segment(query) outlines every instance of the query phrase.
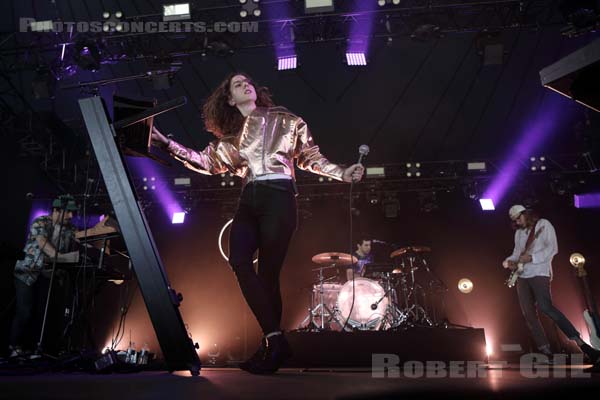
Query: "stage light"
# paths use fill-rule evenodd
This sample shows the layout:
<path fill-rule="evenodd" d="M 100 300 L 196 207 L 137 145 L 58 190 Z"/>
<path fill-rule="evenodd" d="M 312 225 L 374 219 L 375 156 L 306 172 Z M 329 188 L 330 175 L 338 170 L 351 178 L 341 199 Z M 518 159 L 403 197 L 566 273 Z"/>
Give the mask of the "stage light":
<path fill-rule="evenodd" d="M 163 21 L 172 21 L 187 20 L 191 18 L 190 11 L 190 3 L 181 3 L 179 4 L 175 4 L 163 5 Z"/>
<path fill-rule="evenodd" d="M 172 224 L 180 224 L 184 223 L 185 217 L 185 212 L 174 212 L 172 216 Z"/>
<path fill-rule="evenodd" d="M 471 292 L 473 290 L 474 286 L 472 281 L 466 278 L 464 278 L 458 281 L 458 288 L 461 293 L 467 294 Z"/>
<path fill-rule="evenodd" d="M 600 208 L 600 193 L 590 193 L 586 194 L 574 194 L 574 204 L 575 208 Z"/>
<path fill-rule="evenodd" d="M 262 13 L 258 5 L 260 1 L 261 0 L 254 0 L 250 1 L 246 0 L 240 0 L 240 4 L 242 5 L 242 9 L 240 11 L 240 17 L 245 18 L 249 16 L 249 15 L 253 15 L 255 17 L 260 17 Z"/>
<path fill-rule="evenodd" d="M 420 177 L 421 175 L 420 169 L 421 165 L 420 163 L 406 163 L 407 173 L 406 171 L 406 176 L 409 177 Z"/>
<path fill-rule="evenodd" d="M 546 160 L 544 156 L 537 158 L 533 156 L 529 158 L 531 163 L 530 170 L 533 171 L 545 171 L 546 167 L 545 162 Z"/>
<path fill-rule="evenodd" d="M 472 171 L 485 172 L 487 169 L 486 163 L 484 162 L 470 162 L 468 163 L 467 164 L 467 169 L 468 171 Z"/>
<path fill-rule="evenodd" d="M 493 355 L 493 347 L 492 343 L 488 340 L 486 340 L 486 354 L 488 357 L 492 355 Z"/>
<path fill-rule="evenodd" d="M 580 253 L 572 253 L 569 260 L 572 266 L 576 268 L 579 268 L 584 266 L 586 261 L 584 256 Z"/>
<path fill-rule="evenodd" d="M 191 186 L 191 178 L 189 177 L 181 177 L 179 178 L 174 178 L 174 185 L 177 186 L 183 186 L 187 187 Z"/>
<path fill-rule="evenodd" d="M 381 7 L 385 6 L 387 4 L 399 5 L 401 2 L 401 0 L 378 0 L 377 4 Z"/>
<path fill-rule="evenodd" d="M 479 199 L 479 200 L 482 210 L 487 211 L 495 210 L 495 207 L 492 199 L 486 198 L 481 198 L 483 199 Z"/>
<path fill-rule="evenodd" d="M 30 30 L 33 32 L 51 32 L 53 29 L 53 21 L 51 20 L 46 20 L 42 21 L 31 21 L 29 27 L 30 25 Z"/>
<path fill-rule="evenodd" d="M 366 176 L 366 178 L 374 178 L 385 177 L 385 168 L 383 167 L 367 167 L 365 172 Z"/>
<path fill-rule="evenodd" d="M 335 9 L 333 0 L 305 0 L 305 13 L 307 14 L 318 13 L 331 12 Z"/>
<path fill-rule="evenodd" d="M 365 53 L 359 52 L 347 52 L 346 55 L 346 61 L 348 66 L 366 66 L 367 64 Z"/>
<path fill-rule="evenodd" d="M 110 14 L 111 16 L 110 12 L 106 11 L 105 10 L 102 14 L 102 16 L 105 20 L 106 19 L 110 18 Z"/>
<path fill-rule="evenodd" d="M 297 67 L 297 58 L 294 54 L 293 56 L 289 56 L 281 57 L 278 58 L 278 70 L 282 71 L 283 70 L 287 70 L 296 69 Z"/>

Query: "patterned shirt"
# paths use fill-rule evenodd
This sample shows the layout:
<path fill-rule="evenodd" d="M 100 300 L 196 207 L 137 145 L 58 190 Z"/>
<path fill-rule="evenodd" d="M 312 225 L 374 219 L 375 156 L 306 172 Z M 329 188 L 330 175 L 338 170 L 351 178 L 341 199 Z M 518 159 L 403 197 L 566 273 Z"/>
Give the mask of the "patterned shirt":
<path fill-rule="evenodd" d="M 70 224 L 66 224 L 61 228 L 59 224 L 54 225 L 50 216 L 42 216 L 35 219 L 32 223 L 24 249 L 25 256 L 24 259 L 16 261 L 14 276 L 29 286 L 33 285 L 37 280 L 46 261 L 47 257 L 43 252 L 35 238 L 41 236 L 49 239 L 49 241 L 59 253 L 69 252 L 75 235 L 76 230 L 74 226 Z M 59 241 L 59 232 L 60 234 L 60 247 L 56 246 Z"/>

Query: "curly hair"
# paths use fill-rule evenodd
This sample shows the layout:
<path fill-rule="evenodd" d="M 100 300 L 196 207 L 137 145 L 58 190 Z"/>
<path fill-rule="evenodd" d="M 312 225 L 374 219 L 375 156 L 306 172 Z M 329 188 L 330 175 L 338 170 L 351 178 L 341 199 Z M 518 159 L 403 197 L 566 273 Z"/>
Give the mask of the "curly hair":
<path fill-rule="evenodd" d="M 235 106 L 231 106 L 228 102 L 231 96 L 230 89 L 231 80 L 236 76 L 241 75 L 247 78 L 254 88 L 257 96 L 256 105 L 259 107 L 270 107 L 274 105 L 269 88 L 262 86 L 258 86 L 247 74 L 238 72 L 229 74 L 226 78 L 211 94 L 207 99 L 202 108 L 202 117 L 204 121 L 206 129 L 218 138 L 231 135 L 237 135 L 241 129 L 245 118 Z"/>

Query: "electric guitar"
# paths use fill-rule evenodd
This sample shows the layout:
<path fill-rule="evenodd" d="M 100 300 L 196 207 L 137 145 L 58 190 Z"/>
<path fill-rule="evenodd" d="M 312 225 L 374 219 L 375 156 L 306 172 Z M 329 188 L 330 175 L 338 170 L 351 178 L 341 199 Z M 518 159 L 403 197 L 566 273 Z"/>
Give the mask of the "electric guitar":
<path fill-rule="evenodd" d="M 597 349 L 600 349 L 600 320 L 587 278 L 587 272 L 584 267 L 585 259 L 580 253 L 575 253 L 570 256 L 570 262 L 577 270 L 577 276 L 581 279 L 587 308 L 583 314 L 586 324 L 587 324 L 590 336 L 590 342 L 592 346 Z"/>
<path fill-rule="evenodd" d="M 504 283 L 510 288 L 514 287 L 519 276 L 523 273 L 524 269 L 524 263 L 518 262 L 516 264 L 517 268 L 511 272 L 510 276 Z M 539 236 L 543 230 L 543 226 L 536 231 L 534 238 L 526 247 L 522 252 L 520 256 L 526 255 L 531 247 L 533 243 Z"/>

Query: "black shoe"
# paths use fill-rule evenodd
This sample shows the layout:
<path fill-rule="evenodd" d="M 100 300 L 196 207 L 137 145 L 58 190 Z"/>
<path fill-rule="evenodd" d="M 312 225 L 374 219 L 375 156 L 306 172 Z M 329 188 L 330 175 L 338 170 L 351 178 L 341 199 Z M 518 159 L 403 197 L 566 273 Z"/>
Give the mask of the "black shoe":
<path fill-rule="evenodd" d="M 589 361 L 593 364 L 596 364 L 599 360 L 600 362 L 600 351 L 593 348 L 587 344 L 583 343 L 580 347 L 580 348 L 584 354 L 588 357 Z"/>
<path fill-rule="evenodd" d="M 267 338 L 267 346 L 263 358 L 253 365 L 248 371 L 255 374 L 272 374 L 276 372 L 286 360 L 292 356 L 292 350 L 284 335 L 280 334 Z"/>
<path fill-rule="evenodd" d="M 239 368 L 248 372 L 252 372 L 252 370 L 256 369 L 256 365 L 259 361 L 263 359 L 266 351 L 267 343 L 266 339 L 263 337 L 260 345 L 256 352 L 246 361 L 242 362 L 238 365 Z"/>

